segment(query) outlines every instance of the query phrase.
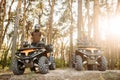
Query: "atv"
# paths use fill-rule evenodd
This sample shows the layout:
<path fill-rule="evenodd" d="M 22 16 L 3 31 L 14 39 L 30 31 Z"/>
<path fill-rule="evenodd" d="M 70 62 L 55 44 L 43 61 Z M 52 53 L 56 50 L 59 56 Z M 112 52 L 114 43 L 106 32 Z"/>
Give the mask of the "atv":
<path fill-rule="evenodd" d="M 74 55 L 72 57 L 72 65 L 75 69 L 79 71 L 85 69 L 90 70 L 94 70 L 105 71 L 107 68 L 107 60 L 106 59 L 102 54 L 103 51 L 98 47 L 79 47 L 78 50 L 76 50 Z"/>
<path fill-rule="evenodd" d="M 49 69 L 52 70 L 54 70 L 56 67 L 54 59 L 52 52 L 53 50 L 52 45 L 46 45 L 42 42 L 41 44 L 41 42 L 37 44 L 39 46 L 32 46 L 31 44 L 27 44 L 27 41 L 23 46 L 23 48 L 18 49 L 16 53 L 15 54 L 15 58 L 12 62 L 12 70 L 15 75 L 22 75 L 24 73 L 25 69 L 26 68 L 30 68 L 30 70 L 36 72 L 41 72 L 39 73 L 44 74 L 48 73 Z"/>

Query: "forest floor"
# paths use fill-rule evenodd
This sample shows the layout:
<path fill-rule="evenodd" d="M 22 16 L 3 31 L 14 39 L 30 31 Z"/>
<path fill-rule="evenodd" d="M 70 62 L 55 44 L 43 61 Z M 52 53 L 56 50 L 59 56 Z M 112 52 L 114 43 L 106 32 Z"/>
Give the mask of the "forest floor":
<path fill-rule="evenodd" d="M 77 71 L 73 69 L 69 68 L 65 69 L 62 69 L 50 70 L 48 74 L 43 74 L 30 72 L 29 70 L 25 71 L 26 72 L 22 75 L 13 75 L 13 73 L 11 72 L 1 72 L 0 75 L 0 80 L 120 80 L 120 70 L 115 70 L 99 71 Z"/>

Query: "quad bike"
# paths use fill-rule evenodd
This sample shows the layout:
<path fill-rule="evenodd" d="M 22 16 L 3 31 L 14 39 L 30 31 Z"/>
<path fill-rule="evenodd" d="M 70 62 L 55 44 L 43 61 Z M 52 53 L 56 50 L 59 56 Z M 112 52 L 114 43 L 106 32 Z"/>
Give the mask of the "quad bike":
<path fill-rule="evenodd" d="M 35 71 L 35 73 L 38 69 L 38 72 L 42 73 L 40 74 L 44 74 L 48 73 L 49 69 L 52 70 L 54 70 L 56 67 L 53 55 L 51 52 L 53 51 L 52 45 L 46 45 L 43 43 L 38 43 L 39 46 L 33 46 L 30 44 L 25 44 L 23 48 L 22 49 L 18 49 L 16 53 L 15 54 L 15 58 L 12 63 L 12 70 L 15 75 L 22 75 L 24 73 L 25 69 L 26 68 L 30 68 L 31 71 Z"/>
<path fill-rule="evenodd" d="M 83 70 L 83 68 L 87 69 L 88 70 L 94 70 L 105 71 L 107 68 L 107 62 L 106 58 L 102 55 L 102 50 L 98 47 L 79 47 L 78 51 L 77 49 L 74 55 L 72 57 L 72 65 L 75 69 L 79 71 L 82 70 Z"/>

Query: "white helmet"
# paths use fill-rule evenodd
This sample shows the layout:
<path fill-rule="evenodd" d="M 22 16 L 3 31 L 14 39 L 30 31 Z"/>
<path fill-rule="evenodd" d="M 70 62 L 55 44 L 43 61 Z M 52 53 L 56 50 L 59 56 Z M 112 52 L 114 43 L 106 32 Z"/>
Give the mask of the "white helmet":
<path fill-rule="evenodd" d="M 40 29 L 40 25 L 38 24 L 35 25 L 35 30 L 39 30 Z"/>

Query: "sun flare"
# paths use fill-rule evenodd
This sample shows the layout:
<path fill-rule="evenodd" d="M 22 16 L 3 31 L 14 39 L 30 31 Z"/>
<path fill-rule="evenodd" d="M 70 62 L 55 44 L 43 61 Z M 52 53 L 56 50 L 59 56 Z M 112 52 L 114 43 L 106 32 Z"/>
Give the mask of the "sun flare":
<path fill-rule="evenodd" d="M 116 36 L 120 36 L 120 16 L 119 16 L 112 18 L 110 21 L 110 33 Z"/>

